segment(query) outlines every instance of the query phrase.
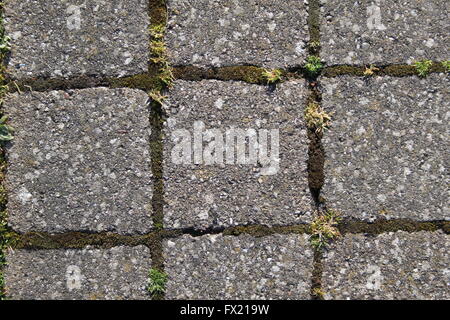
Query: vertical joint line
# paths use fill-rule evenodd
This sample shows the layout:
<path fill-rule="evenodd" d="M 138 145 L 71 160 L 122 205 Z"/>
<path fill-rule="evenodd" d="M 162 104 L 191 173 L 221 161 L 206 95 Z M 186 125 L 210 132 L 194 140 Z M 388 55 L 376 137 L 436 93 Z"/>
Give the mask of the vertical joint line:
<path fill-rule="evenodd" d="M 151 128 L 150 145 L 151 167 L 153 178 L 153 190 L 152 205 L 153 223 L 155 230 L 154 236 L 149 239 L 148 246 L 150 248 L 152 259 L 152 268 L 164 274 L 164 266 L 163 245 L 164 233 L 163 229 L 164 217 L 163 209 L 164 205 L 163 157 L 164 146 L 163 145 L 163 129 L 165 118 L 164 112 L 162 106 L 163 92 L 167 85 L 163 74 L 166 70 L 168 65 L 163 52 L 161 56 L 155 56 L 155 46 L 161 49 L 165 50 L 162 34 L 167 24 L 167 8 L 165 0 L 150 0 L 149 3 L 149 52 L 148 75 L 151 80 L 152 87 L 148 93 L 151 99 L 149 116 Z M 164 300 L 165 296 L 165 292 L 151 293 L 153 300 Z M 154 35 L 156 31 L 159 35 Z"/>
<path fill-rule="evenodd" d="M 308 182 L 311 194 L 316 208 L 316 212 L 320 212 L 321 202 L 320 192 L 324 182 L 324 167 L 325 153 L 322 143 L 323 131 L 319 132 L 307 126 L 307 132 L 309 141 L 308 156 Z M 320 38 L 320 0 L 310 0 L 308 11 L 308 23 L 310 39 L 308 45 L 308 55 L 320 57 L 320 51 L 321 47 Z M 319 300 L 323 299 L 322 279 L 323 265 L 323 253 L 321 248 L 313 247 L 314 253 L 310 295 L 312 300 Z M 320 74 L 316 74 L 311 77 L 306 77 L 310 92 L 305 109 L 312 103 L 320 106 L 322 101 L 322 95 L 318 78 Z"/>

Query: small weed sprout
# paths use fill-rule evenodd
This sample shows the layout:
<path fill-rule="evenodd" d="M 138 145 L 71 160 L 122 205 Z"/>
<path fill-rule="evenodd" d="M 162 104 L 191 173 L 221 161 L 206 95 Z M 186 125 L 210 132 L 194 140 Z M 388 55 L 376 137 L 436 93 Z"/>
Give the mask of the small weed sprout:
<path fill-rule="evenodd" d="M 434 63 L 430 60 L 421 60 L 423 61 L 419 61 L 415 62 L 415 65 L 416 71 L 420 78 L 421 77 L 425 77 L 428 75 L 433 64 Z"/>
<path fill-rule="evenodd" d="M 161 295 L 164 294 L 166 288 L 167 278 L 167 274 L 156 269 L 152 268 L 149 272 L 148 292 L 153 296 L 151 297 L 156 297 Z"/>
<path fill-rule="evenodd" d="M 0 118 L 0 141 L 9 141 L 13 139 L 12 133 L 14 130 L 12 127 L 6 124 L 7 120 L 7 116 L 4 116 Z"/>
<path fill-rule="evenodd" d="M 309 56 L 305 65 L 305 69 L 308 74 L 312 76 L 314 76 L 318 74 L 323 68 L 324 66 L 319 56 Z"/>
<path fill-rule="evenodd" d="M 322 133 L 326 129 L 328 129 L 331 125 L 331 116 L 321 109 L 320 105 L 316 102 L 312 102 L 308 104 L 305 110 L 305 120 L 308 128 L 312 130 L 317 134 Z"/>
<path fill-rule="evenodd" d="M 311 232 L 310 241 L 313 247 L 320 249 L 325 247 L 328 245 L 329 241 L 335 239 L 340 236 L 340 233 L 336 226 L 337 226 L 341 219 L 340 218 L 338 213 L 331 210 L 329 210 L 324 213 L 317 216 L 311 224 Z"/>
<path fill-rule="evenodd" d="M 268 70 L 269 69 L 264 69 L 262 77 L 267 80 L 267 84 L 272 84 L 281 81 L 282 74 L 282 70 L 278 69 Z"/>
<path fill-rule="evenodd" d="M 446 60 L 448 61 L 444 61 L 443 60 L 442 65 L 445 69 L 446 72 L 450 72 L 450 60 Z"/>
<path fill-rule="evenodd" d="M 365 75 L 363 76 L 371 76 L 375 74 L 375 72 L 379 71 L 380 69 L 373 65 L 369 65 L 371 66 L 365 68 L 365 70 L 363 74 Z"/>

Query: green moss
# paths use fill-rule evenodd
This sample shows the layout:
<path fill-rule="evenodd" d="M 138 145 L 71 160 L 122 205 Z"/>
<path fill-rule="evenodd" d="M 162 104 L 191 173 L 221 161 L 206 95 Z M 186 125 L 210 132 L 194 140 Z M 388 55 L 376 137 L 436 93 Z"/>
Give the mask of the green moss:
<path fill-rule="evenodd" d="M 421 60 L 423 61 L 419 61 L 415 62 L 414 66 L 415 66 L 417 74 L 420 77 L 425 77 L 430 73 L 433 62 L 430 60 Z"/>
<path fill-rule="evenodd" d="M 439 230 L 443 230 L 445 233 L 449 233 L 449 223 L 444 221 L 426 222 L 420 222 L 407 219 L 400 219 L 386 220 L 382 219 L 371 222 L 372 223 L 350 219 L 344 219 L 339 225 L 338 227 L 341 233 L 355 233 L 379 234 L 389 232 L 403 231 L 410 232 L 427 231 L 431 232 Z"/>
<path fill-rule="evenodd" d="M 221 233 L 225 236 L 238 236 L 243 234 L 247 234 L 256 237 L 262 237 L 271 235 L 276 234 L 300 234 L 309 233 L 310 229 L 308 225 L 302 224 L 301 225 L 283 226 L 267 227 L 269 226 L 259 225 L 239 226 L 227 228 Z"/>
<path fill-rule="evenodd" d="M 140 74 L 132 76 L 121 78 L 117 78 L 113 79 L 113 78 L 108 79 L 109 84 L 113 88 L 120 88 L 124 87 L 144 90 L 148 91 L 156 89 L 160 89 L 160 85 L 158 77 L 153 76 L 148 73 L 143 73 L 145 74 Z"/>
<path fill-rule="evenodd" d="M 194 81 L 200 81 L 206 79 L 212 79 L 224 81 L 242 81 L 253 84 L 267 84 L 268 80 L 267 76 L 266 69 L 253 66 L 231 66 L 209 69 L 205 69 L 192 66 L 179 66 L 174 68 L 173 73 L 175 78 L 178 79 Z M 289 74 L 285 71 L 277 69 L 275 76 L 279 77 L 283 76 L 292 76 L 293 74 Z"/>
<path fill-rule="evenodd" d="M 239 81 L 243 81 L 248 83 L 259 84 L 266 84 L 266 79 L 264 75 L 264 69 L 262 68 L 251 66 L 231 66 L 229 67 L 224 67 L 216 69 L 215 75 L 216 79 L 226 81 L 232 80 Z"/>
<path fill-rule="evenodd" d="M 145 235 L 133 236 L 120 235 L 106 232 L 98 233 L 70 232 L 58 234 L 50 234 L 42 232 L 31 232 L 24 234 L 14 234 L 14 242 L 11 246 L 15 249 L 57 249 L 64 248 L 81 249 L 90 246 L 97 248 L 111 248 L 122 245 L 128 246 L 147 245 L 151 244 L 153 240 L 156 236 L 155 233 L 150 233 Z"/>

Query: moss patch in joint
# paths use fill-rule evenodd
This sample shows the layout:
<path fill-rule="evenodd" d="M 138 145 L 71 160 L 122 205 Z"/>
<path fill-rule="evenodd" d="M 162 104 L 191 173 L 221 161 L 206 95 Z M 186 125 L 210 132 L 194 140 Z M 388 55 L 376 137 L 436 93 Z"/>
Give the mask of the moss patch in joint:
<path fill-rule="evenodd" d="M 248 83 L 259 84 L 266 84 L 266 79 L 264 76 L 264 69 L 258 67 L 252 66 L 230 66 L 228 67 L 223 67 L 215 69 L 215 79 L 226 81 L 230 80 L 243 81 Z"/>
<path fill-rule="evenodd" d="M 365 71 L 366 71 L 365 67 L 354 66 L 346 65 L 337 65 L 339 66 L 335 66 L 325 67 L 323 71 L 322 70 L 322 75 L 326 77 L 335 77 L 345 75 L 364 76 Z"/>
<path fill-rule="evenodd" d="M 122 245 L 127 246 L 147 245 L 148 247 L 156 236 L 155 232 L 144 235 L 134 236 L 128 236 L 105 232 L 99 233 L 69 232 L 57 234 L 50 234 L 42 232 L 30 232 L 25 234 L 20 234 L 14 233 L 14 242 L 11 246 L 15 249 L 59 249 L 63 248 L 78 249 L 82 249 L 88 246 L 99 248 L 107 249 Z"/>
<path fill-rule="evenodd" d="M 113 88 L 121 88 L 125 87 L 135 89 L 139 89 L 147 91 L 147 92 L 156 88 L 159 86 L 158 80 L 151 76 L 147 73 L 142 73 L 144 74 L 140 74 L 132 76 L 121 78 L 117 78 L 113 79 L 113 78 L 108 79 L 109 84 Z"/>
<path fill-rule="evenodd" d="M 410 232 L 427 231 L 431 232 L 441 230 L 445 233 L 450 233 L 450 222 L 446 221 L 420 222 L 407 219 L 394 219 L 390 220 L 380 219 L 373 222 L 368 222 L 347 218 L 348 219 L 343 219 L 338 228 L 342 234 L 350 233 L 353 234 L 362 233 L 375 235 L 383 233 L 401 231 Z"/>
<path fill-rule="evenodd" d="M 221 233 L 225 236 L 238 236 L 244 234 L 250 235 L 254 237 L 260 237 L 269 236 L 275 234 L 300 234 L 309 233 L 310 229 L 308 225 L 304 224 L 299 225 L 285 226 L 278 226 L 270 227 L 262 225 L 257 225 L 241 226 L 231 227 L 226 229 Z"/>

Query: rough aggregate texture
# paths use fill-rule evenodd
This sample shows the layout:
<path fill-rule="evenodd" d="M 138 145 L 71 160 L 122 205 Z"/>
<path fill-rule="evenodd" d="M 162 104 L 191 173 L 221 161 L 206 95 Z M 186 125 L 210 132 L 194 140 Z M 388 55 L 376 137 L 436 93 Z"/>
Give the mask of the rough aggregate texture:
<path fill-rule="evenodd" d="M 46 93 L 28 93 L 21 95 L 15 94 L 7 98 L 4 108 L 11 124 L 15 129 L 15 137 L 8 147 L 8 171 L 5 184 L 9 193 L 8 209 L 10 225 L 19 232 L 35 231 L 57 232 L 76 231 L 109 231 L 127 234 L 148 232 L 152 226 L 151 209 L 152 187 L 152 176 L 150 168 L 149 138 L 150 132 L 147 93 L 138 90 L 97 88 L 71 91 L 53 91 Z"/>
<path fill-rule="evenodd" d="M 272 68 L 290 67 L 301 65 L 307 55 L 306 46 L 309 39 L 307 23 L 307 6 L 305 1 L 289 0 L 281 2 L 277 0 L 250 0 L 246 1 L 232 0 L 168 0 L 169 18 L 166 40 L 171 56 L 171 62 L 175 65 L 192 65 L 204 67 L 212 67 L 249 64 Z"/>
<path fill-rule="evenodd" d="M 434 74 L 425 79 L 414 77 L 400 78 L 380 77 L 367 80 L 345 77 L 330 79 L 322 79 L 323 89 L 323 104 L 326 111 L 332 114 L 333 121 L 332 128 L 326 132 L 323 142 L 326 154 L 325 169 L 325 183 L 322 193 L 328 204 L 345 215 L 365 220 L 372 220 L 378 218 L 404 218 L 422 221 L 450 219 L 448 200 L 449 127 L 449 78 L 442 74 Z"/>
<path fill-rule="evenodd" d="M 321 22 L 321 41 L 322 49 L 321 56 L 329 65 L 342 64 L 367 64 L 372 63 L 385 65 L 396 63 L 409 64 L 417 60 L 428 59 L 440 61 L 449 60 L 450 28 L 448 21 L 448 13 L 450 9 L 450 2 L 439 0 L 406 0 L 396 1 L 386 0 L 364 1 L 345 0 L 341 1 L 321 0 L 322 5 Z"/>
<path fill-rule="evenodd" d="M 147 12 L 148 2 L 141 0 L 98 0 L 94 1 L 68 0 L 49 1 L 43 0 L 10 0 L 5 3 L 5 22 L 6 34 L 12 38 L 11 58 L 8 65 L 8 71 L 14 78 L 49 77 L 67 78 L 82 75 L 105 76 L 122 76 L 140 73 L 147 70 L 148 56 L 148 43 L 149 39 L 148 30 L 149 18 Z"/>
<path fill-rule="evenodd" d="M 223 82 L 211 80 L 198 82 L 177 81 L 168 94 L 168 99 L 165 105 L 168 117 L 164 129 L 164 142 L 165 226 L 169 228 L 192 227 L 200 229 L 247 224 L 281 225 L 308 222 L 311 216 L 312 201 L 308 187 L 307 173 L 308 141 L 303 116 L 303 109 L 308 94 L 303 80 L 280 84 L 273 92 L 266 87 L 238 82 Z M 228 163 L 228 152 L 221 152 L 216 149 L 218 155 L 222 153 L 223 159 L 212 164 L 206 162 L 209 143 L 220 140 L 226 145 L 226 131 L 232 127 L 243 129 L 252 128 L 258 140 L 254 145 L 264 145 L 260 129 L 279 129 L 279 165 L 275 160 L 265 165 L 258 156 L 257 161 L 247 164 L 236 164 L 237 149 L 233 154 L 232 163 Z M 200 145 L 199 154 L 202 158 L 195 165 L 194 122 L 199 121 L 204 122 L 204 130 L 217 129 L 219 134 L 209 141 L 203 132 L 204 143 Z M 188 136 L 190 149 L 186 154 L 193 155 L 187 162 L 180 163 L 174 162 L 175 147 L 180 144 L 181 139 L 174 139 L 180 130 L 185 130 Z M 250 142 L 247 138 L 247 155 L 248 157 Z M 269 146 L 274 141 L 269 139 Z"/>
<path fill-rule="evenodd" d="M 425 232 L 407 233 L 399 230 L 399 232 L 382 234 L 375 237 L 370 237 L 362 235 L 346 235 L 344 239 L 332 245 L 324 260 L 324 272 L 322 278 L 322 283 L 327 299 L 414 299 L 449 300 L 450 271 L 449 267 L 450 237 L 440 232 Z"/>
<path fill-rule="evenodd" d="M 135 247 L 117 247 L 105 250 L 86 248 L 82 250 L 51 250 L 39 251 L 17 250 L 9 253 L 7 257 L 8 265 L 5 271 L 8 296 L 14 300 L 42 299 L 63 300 L 112 300 L 135 299 L 149 299 L 147 291 L 148 271 L 151 266 L 151 258 L 149 249 L 143 246 Z"/>
<path fill-rule="evenodd" d="M 306 235 L 277 235 L 260 238 L 256 238 L 249 236 L 238 236 L 209 235 L 196 238 L 189 236 L 169 240 L 164 243 L 164 253 L 166 264 L 166 271 L 169 275 L 166 297 L 170 299 L 309 299 L 310 279 L 312 273 L 313 255 Z"/>

